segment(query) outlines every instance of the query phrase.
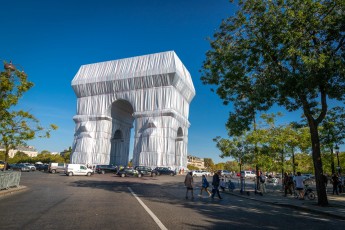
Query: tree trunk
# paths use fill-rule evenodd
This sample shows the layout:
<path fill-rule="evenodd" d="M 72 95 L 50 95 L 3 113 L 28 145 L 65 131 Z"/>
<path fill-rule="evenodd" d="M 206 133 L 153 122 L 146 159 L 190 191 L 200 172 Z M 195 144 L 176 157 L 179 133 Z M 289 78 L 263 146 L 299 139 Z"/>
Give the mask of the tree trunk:
<path fill-rule="evenodd" d="M 320 147 L 320 143 L 319 138 L 318 129 L 317 125 L 315 121 L 310 121 L 311 120 L 308 121 L 310 130 L 312 145 L 312 158 L 313 160 L 315 173 L 316 187 L 318 198 L 318 205 L 322 206 L 326 206 L 328 205 L 328 201 L 327 197 L 325 184 L 322 177 L 323 173 Z"/>
<path fill-rule="evenodd" d="M 293 175 L 296 175 L 296 166 L 295 159 L 294 148 L 292 148 L 292 156 L 293 170 Z"/>
<path fill-rule="evenodd" d="M 6 145 L 5 148 L 5 160 L 3 161 L 7 162 L 9 157 L 9 149 Z"/>
<path fill-rule="evenodd" d="M 284 151 L 282 151 L 281 158 L 282 162 L 281 173 L 281 177 L 283 181 L 284 175 Z M 285 187 L 283 183 L 282 184 L 282 191 L 284 191 L 284 187 Z"/>
<path fill-rule="evenodd" d="M 330 150 L 331 150 L 331 166 L 332 176 L 335 172 L 334 163 L 334 159 L 333 146 L 332 147 Z"/>

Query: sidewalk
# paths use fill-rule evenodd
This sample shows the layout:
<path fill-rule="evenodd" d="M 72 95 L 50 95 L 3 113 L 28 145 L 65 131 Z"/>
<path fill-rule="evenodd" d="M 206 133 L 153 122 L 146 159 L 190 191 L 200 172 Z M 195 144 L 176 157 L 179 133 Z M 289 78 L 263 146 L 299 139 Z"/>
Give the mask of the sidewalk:
<path fill-rule="evenodd" d="M 12 194 L 18 192 L 26 190 L 28 188 L 25 186 L 17 186 L 19 187 L 14 187 L 6 189 L 0 190 L 0 198 L 4 196 Z"/>
<path fill-rule="evenodd" d="M 313 200 L 309 200 L 306 197 L 305 200 L 299 200 L 290 195 L 284 198 L 284 192 L 279 190 L 267 189 L 267 193 L 265 193 L 261 196 L 260 194 L 255 194 L 254 189 L 250 188 L 245 191 L 250 193 L 249 195 L 245 194 L 241 195 L 239 190 L 237 188 L 232 192 L 226 190 L 225 193 L 236 196 L 261 202 L 263 202 L 275 205 L 284 206 L 292 208 L 299 210 L 303 210 L 332 217 L 337 218 L 344 220 L 345 218 L 345 193 L 341 193 L 338 195 L 332 195 L 332 193 L 327 193 L 328 201 L 330 206 L 322 207 L 317 205 L 317 197 Z"/>

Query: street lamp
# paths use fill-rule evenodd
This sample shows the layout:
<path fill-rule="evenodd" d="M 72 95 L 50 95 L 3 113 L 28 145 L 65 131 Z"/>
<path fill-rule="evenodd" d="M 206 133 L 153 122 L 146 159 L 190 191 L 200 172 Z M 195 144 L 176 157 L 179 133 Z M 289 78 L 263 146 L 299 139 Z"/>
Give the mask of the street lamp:
<path fill-rule="evenodd" d="M 339 147 L 336 143 L 335 149 L 337 157 L 338 166 L 337 167 L 339 175 L 340 175 L 341 171 L 339 159 Z"/>

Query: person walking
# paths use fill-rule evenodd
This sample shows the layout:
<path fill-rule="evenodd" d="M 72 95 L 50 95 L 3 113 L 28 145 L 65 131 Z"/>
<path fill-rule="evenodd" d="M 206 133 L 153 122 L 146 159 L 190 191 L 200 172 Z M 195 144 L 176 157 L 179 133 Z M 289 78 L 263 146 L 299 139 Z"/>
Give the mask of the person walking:
<path fill-rule="evenodd" d="M 217 194 L 220 200 L 221 199 L 223 198 L 220 195 L 219 189 L 220 181 L 220 176 L 221 172 L 219 171 L 217 171 L 213 176 L 212 186 L 213 186 L 211 198 L 213 199 L 216 193 L 217 193 Z"/>
<path fill-rule="evenodd" d="M 336 193 L 336 195 L 339 195 L 338 188 L 339 183 L 339 179 L 336 173 L 333 174 L 331 179 L 332 179 L 333 188 L 333 192 L 332 192 L 334 196 L 334 193 Z"/>
<path fill-rule="evenodd" d="M 209 184 L 205 175 L 202 175 L 202 185 L 199 196 L 202 196 L 202 192 L 205 190 L 208 194 L 210 198 L 211 195 L 211 192 L 208 190 Z"/>
<path fill-rule="evenodd" d="M 292 196 L 291 181 L 290 182 L 291 178 L 286 171 L 284 174 L 283 184 L 284 186 L 284 194 L 285 198 L 287 196 L 287 192 L 289 192 L 290 196 L 291 194 Z"/>
<path fill-rule="evenodd" d="M 260 180 L 260 192 L 262 196 L 265 192 L 266 194 L 266 177 L 262 171 L 260 170 L 259 174 L 260 172 L 259 182 Z"/>
<path fill-rule="evenodd" d="M 191 191 L 191 198 L 194 199 L 193 184 L 193 179 L 192 172 L 188 172 L 190 173 L 186 173 L 188 174 L 186 175 L 184 183 L 186 187 L 186 197 L 184 198 L 188 199 L 188 191 Z"/>
<path fill-rule="evenodd" d="M 303 193 L 304 188 L 304 184 L 303 177 L 302 177 L 300 172 L 297 172 L 297 177 L 296 175 L 294 180 L 296 189 L 299 193 L 299 199 L 304 200 L 304 191 Z"/>

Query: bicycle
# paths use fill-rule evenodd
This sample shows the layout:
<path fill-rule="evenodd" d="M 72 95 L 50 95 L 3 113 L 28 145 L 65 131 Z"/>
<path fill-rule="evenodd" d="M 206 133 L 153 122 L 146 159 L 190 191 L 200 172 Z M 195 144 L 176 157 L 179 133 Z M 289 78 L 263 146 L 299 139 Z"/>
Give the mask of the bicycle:
<path fill-rule="evenodd" d="M 311 188 L 308 187 L 310 186 L 306 184 L 305 186 L 304 184 L 304 197 L 306 197 L 310 200 L 314 200 L 316 198 L 315 194 Z M 299 195 L 298 190 L 297 192 L 294 188 L 294 196 L 297 200 L 299 197 Z"/>

